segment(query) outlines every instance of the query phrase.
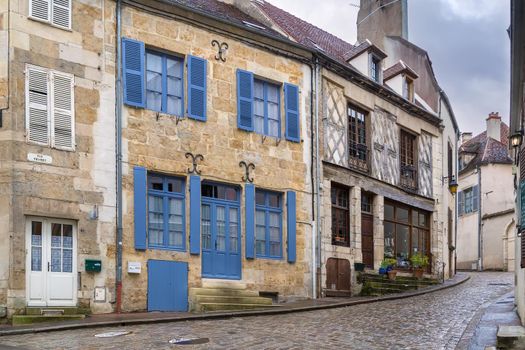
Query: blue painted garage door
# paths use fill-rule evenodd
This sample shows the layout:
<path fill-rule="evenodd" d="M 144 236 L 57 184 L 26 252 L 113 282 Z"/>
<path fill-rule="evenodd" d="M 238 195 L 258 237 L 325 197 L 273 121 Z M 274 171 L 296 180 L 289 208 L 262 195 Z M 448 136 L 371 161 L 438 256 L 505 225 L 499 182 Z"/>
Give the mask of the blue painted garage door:
<path fill-rule="evenodd" d="M 183 262 L 156 260 L 148 260 L 148 311 L 188 311 L 188 264 Z"/>

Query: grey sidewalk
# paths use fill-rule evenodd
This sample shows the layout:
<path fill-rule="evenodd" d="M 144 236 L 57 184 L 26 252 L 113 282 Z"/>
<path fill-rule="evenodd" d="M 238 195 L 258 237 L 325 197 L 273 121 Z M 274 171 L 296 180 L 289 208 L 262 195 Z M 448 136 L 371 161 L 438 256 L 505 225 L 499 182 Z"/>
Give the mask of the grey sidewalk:
<path fill-rule="evenodd" d="M 42 323 L 19 327 L 5 326 L 0 327 L 0 336 L 34 333 L 73 329 L 112 326 L 119 326 L 150 323 L 169 322 L 226 318 L 236 317 L 279 314 L 336 308 L 362 304 L 372 303 L 380 301 L 402 299 L 434 292 L 456 286 L 467 281 L 471 277 L 459 272 L 455 277 L 442 284 L 425 288 L 411 292 L 374 297 L 330 298 L 292 302 L 283 304 L 278 308 L 258 310 L 215 312 L 197 314 L 184 312 L 164 313 L 159 312 L 139 313 L 105 314 L 93 315 L 82 320 L 56 323 Z"/>

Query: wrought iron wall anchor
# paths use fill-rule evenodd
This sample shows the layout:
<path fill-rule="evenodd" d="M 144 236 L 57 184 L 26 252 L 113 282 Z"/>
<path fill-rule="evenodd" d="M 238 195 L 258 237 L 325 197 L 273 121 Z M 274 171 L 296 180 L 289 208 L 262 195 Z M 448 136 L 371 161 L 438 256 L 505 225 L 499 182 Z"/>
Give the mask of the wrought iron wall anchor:
<path fill-rule="evenodd" d="M 197 169 L 198 163 L 197 165 L 197 161 L 203 161 L 204 159 L 204 157 L 200 154 L 193 155 L 192 153 L 188 152 L 185 155 L 186 158 L 192 158 L 192 164 L 193 168 L 188 168 L 188 173 L 190 174 L 195 173 L 200 175 L 201 173 L 201 171 Z"/>
<path fill-rule="evenodd" d="M 215 56 L 216 61 L 217 60 L 221 60 L 222 62 L 226 62 L 226 54 L 229 47 L 227 43 L 224 42 L 220 43 L 216 40 L 215 39 L 211 41 L 212 47 L 213 47 L 217 46 L 218 50 L 218 52 Z"/>
<path fill-rule="evenodd" d="M 247 181 L 251 183 L 253 183 L 253 177 L 250 177 L 250 170 L 255 170 L 255 165 L 252 163 L 247 163 L 243 161 L 242 160 L 239 164 L 240 168 L 244 166 L 246 174 L 246 175 L 242 177 L 242 181 Z"/>

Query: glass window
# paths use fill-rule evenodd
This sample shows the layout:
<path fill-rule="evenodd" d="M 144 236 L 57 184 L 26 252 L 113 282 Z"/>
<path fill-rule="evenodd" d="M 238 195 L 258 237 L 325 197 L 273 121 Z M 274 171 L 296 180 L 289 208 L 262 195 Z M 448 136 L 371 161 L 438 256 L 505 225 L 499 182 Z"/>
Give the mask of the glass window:
<path fill-rule="evenodd" d="M 42 271 L 42 222 L 36 221 L 32 221 L 31 224 L 31 271 Z"/>
<path fill-rule="evenodd" d="M 372 194 L 364 192 L 362 192 L 361 197 L 361 211 L 367 213 L 372 213 Z"/>
<path fill-rule="evenodd" d="M 348 117 L 349 125 L 348 129 L 349 135 L 349 156 L 363 161 L 367 161 L 367 153 L 366 130 L 366 114 L 358 108 L 348 104 Z"/>
<path fill-rule="evenodd" d="M 370 61 L 370 78 L 375 81 L 378 82 L 380 82 L 380 59 L 372 55 L 372 57 Z"/>
<path fill-rule="evenodd" d="M 183 115 L 183 82 L 182 78 L 183 72 L 183 59 L 178 57 L 170 56 L 160 52 L 148 50 L 146 54 L 146 105 L 148 109 L 175 115 Z"/>
<path fill-rule="evenodd" d="M 220 199 L 230 201 L 238 201 L 238 190 L 233 186 L 224 185 L 220 184 L 211 184 L 203 183 L 201 186 L 201 196 L 206 197 Z"/>
<path fill-rule="evenodd" d="M 181 250 L 185 249 L 185 223 L 184 219 L 185 205 L 184 181 L 180 179 L 154 174 L 148 175 L 148 246 L 154 248 L 176 249 Z"/>
<path fill-rule="evenodd" d="M 280 86 L 261 80 L 255 79 L 254 82 L 254 130 L 258 133 L 278 138 L 280 137 Z"/>
<path fill-rule="evenodd" d="M 332 204 L 331 208 L 332 222 L 332 244 L 335 245 L 350 246 L 349 210 L 349 192 L 348 188 L 332 184 L 331 191 L 331 198 Z"/>
<path fill-rule="evenodd" d="M 255 219 L 256 227 L 255 237 L 256 243 L 256 253 L 257 257 L 282 258 L 282 207 L 281 194 L 273 192 L 261 190 L 256 190 L 256 215 Z"/>

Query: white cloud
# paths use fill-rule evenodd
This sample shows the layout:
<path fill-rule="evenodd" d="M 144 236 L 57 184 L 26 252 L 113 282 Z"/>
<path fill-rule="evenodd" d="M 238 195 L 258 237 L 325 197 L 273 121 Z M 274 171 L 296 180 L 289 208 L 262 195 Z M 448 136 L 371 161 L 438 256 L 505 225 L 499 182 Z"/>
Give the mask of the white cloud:
<path fill-rule="evenodd" d="M 496 0 L 439 0 L 444 4 L 445 8 L 443 10 L 445 15 L 450 19 L 454 17 L 458 17 L 465 20 L 478 20 L 489 19 L 502 11 L 508 10 L 508 5 L 506 1 Z"/>

